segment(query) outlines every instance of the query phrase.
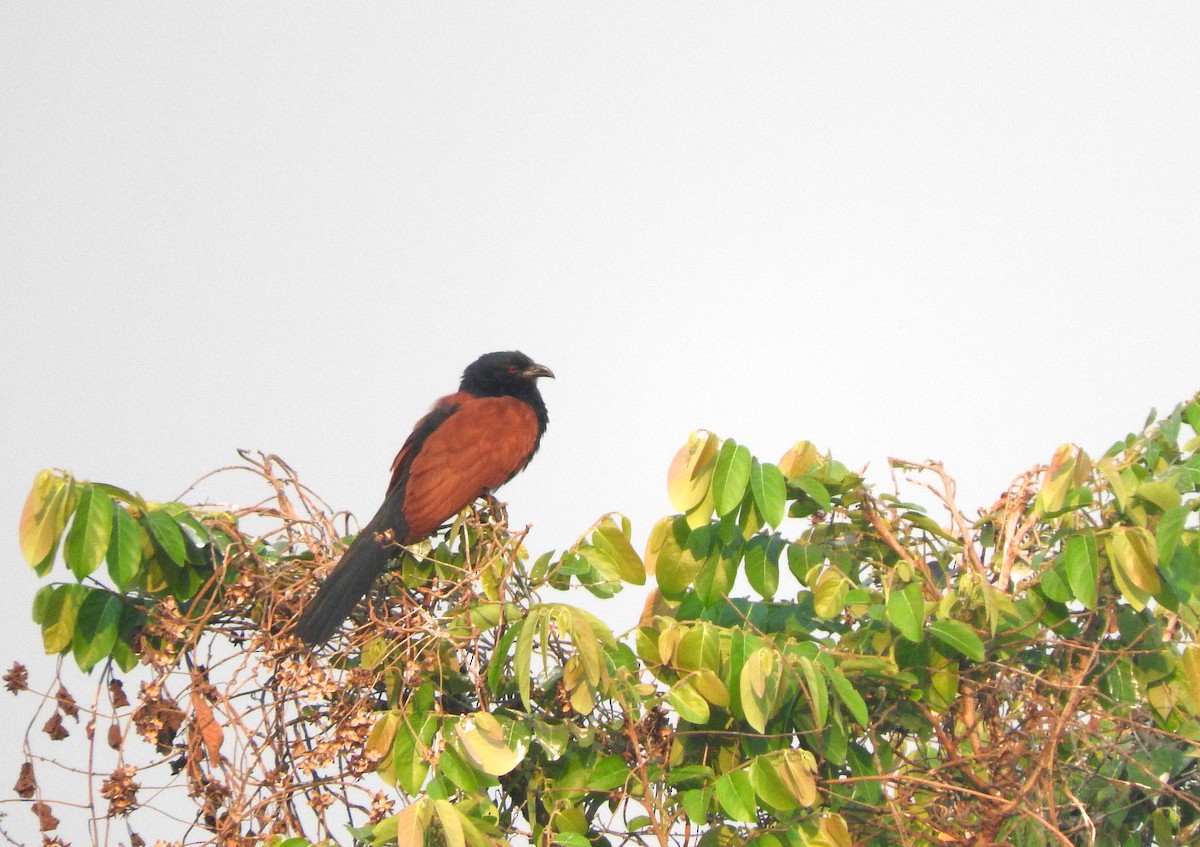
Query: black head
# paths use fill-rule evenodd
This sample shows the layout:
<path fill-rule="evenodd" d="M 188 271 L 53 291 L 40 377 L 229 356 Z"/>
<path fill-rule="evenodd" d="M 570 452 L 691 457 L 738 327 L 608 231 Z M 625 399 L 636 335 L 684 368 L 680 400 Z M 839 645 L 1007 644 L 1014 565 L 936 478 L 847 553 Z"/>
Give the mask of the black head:
<path fill-rule="evenodd" d="M 544 402 L 537 387 L 537 378 L 542 377 L 555 377 L 550 369 L 533 361 L 530 357 L 518 351 L 505 351 L 485 354 L 467 367 L 462 376 L 460 390 L 478 397 L 494 396 L 511 396 L 527 402 L 535 411 L 539 424 L 539 440 L 547 425 L 548 415 Z"/>
<path fill-rule="evenodd" d="M 518 351 L 486 353 L 467 367 L 463 374 L 460 390 L 478 396 L 501 396 L 510 395 L 525 399 L 531 394 L 538 395 L 536 381 L 540 377 L 555 377 L 550 369 L 533 361 L 530 357 Z"/>

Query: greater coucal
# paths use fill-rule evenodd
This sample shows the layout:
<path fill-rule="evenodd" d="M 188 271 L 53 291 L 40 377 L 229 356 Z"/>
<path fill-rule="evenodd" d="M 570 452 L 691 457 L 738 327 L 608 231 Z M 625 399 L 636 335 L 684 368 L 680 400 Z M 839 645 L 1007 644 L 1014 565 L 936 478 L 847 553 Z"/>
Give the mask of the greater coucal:
<path fill-rule="evenodd" d="M 548 421 L 547 410 L 536 383 L 539 377 L 553 377 L 551 370 L 518 351 L 486 353 L 465 369 L 458 392 L 441 398 L 417 424 L 392 463 L 392 475 L 385 499 L 375 516 L 357 536 L 300 617 L 296 631 L 302 640 L 311 646 L 327 642 L 386 567 L 389 557 L 401 547 L 424 539 L 477 498 L 496 489 L 525 467 L 537 450 Z"/>

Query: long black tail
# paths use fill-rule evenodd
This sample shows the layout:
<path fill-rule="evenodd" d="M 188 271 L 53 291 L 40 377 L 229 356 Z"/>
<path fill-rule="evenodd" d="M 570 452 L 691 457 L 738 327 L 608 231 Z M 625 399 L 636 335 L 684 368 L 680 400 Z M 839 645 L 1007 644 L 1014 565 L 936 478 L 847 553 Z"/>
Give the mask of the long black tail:
<path fill-rule="evenodd" d="M 323 644 L 329 640 L 384 571 L 391 554 L 397 551 L 396 543 L 380 543 L 379 534 L 390 530 L 393 538 L 402 538 L 406 530 L 398 503 L 392 504 L 393 496 L 389 496 L 377 514 L 352 543 L 303 612 L 296 627 L 296 633 L 307 645 L 314 646 Z"/>

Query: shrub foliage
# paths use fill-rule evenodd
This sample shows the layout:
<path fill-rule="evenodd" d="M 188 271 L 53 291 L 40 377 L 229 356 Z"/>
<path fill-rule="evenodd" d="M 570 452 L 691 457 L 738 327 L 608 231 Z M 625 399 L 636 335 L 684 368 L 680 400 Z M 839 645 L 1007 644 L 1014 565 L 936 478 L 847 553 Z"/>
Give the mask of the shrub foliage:
<path fill-rule="evenodd" d="M 243 457 L 271 495 L 260 506 L 224 511 L 151 501 L 117 487 L 46 470 L 36 479 L 21 521 L 21 550 L 38 575 L 49 580 L 34 600 L 46 652 L 72 658 L 94 681 L 84 706 L 70 694 L 61 662 L 56 680 L 32 684 L 19 664 L 4 678 L 14 693 L 38 688 L 46 724 L 29 736 L 16 786 L 53 844 L 74 823 L 91 843 L 313 844 L 322 838 L 373 845 L 1173 845 L 1200 842 L 1200 400 L 1188 402 L 1094 458 L 1070 444 L 1015 480 L 999 501 L 967 516 L 940 464 L 892 460 L 895 491 L 882 492 L 807 441 L 762 462 L 734 440 L 695 432 L 667 475 L 675 513 L 654 524 L 643 555 L 631 544 L 631 526 L 620 514 L 603 517 L 563 554 L 527 558 L 521 533 L 493 503 L 463 516 L 440 537 L 404 552 L 373 599 L 331 646 L 311 654 L 289 630 L 306 598 L 344 547 L 335 515 L 275 456 Z M 615 635 L 601 615 L 625 587 L 649 584 L 640 625 Z M 60 797 L 60 772 L 83 773 L 82 797 Z"/>

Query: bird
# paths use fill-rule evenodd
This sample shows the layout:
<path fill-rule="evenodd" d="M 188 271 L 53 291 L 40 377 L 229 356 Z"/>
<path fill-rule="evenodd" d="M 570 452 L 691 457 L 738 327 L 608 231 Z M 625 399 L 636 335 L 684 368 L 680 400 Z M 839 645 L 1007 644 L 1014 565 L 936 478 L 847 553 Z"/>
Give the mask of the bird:
<path fill-rule="evenodd" d="M 548 422 L 547 409 L 537 385 L 538 378 L 555 378 L 552 371 L 519 351 L 485 353 L 464 369 L 458 391 L 439 399 L 417 423 L 395 458 L 385 497 L 376 514 L 353 541 L 299 617 L 295 632 L 309 648 L 325 644 L 335 633 L 386 568 L 389 559 L 399 548 L 425 539 L 479 497 L 487 496 L 526 467 L 539 447 Z"/>

